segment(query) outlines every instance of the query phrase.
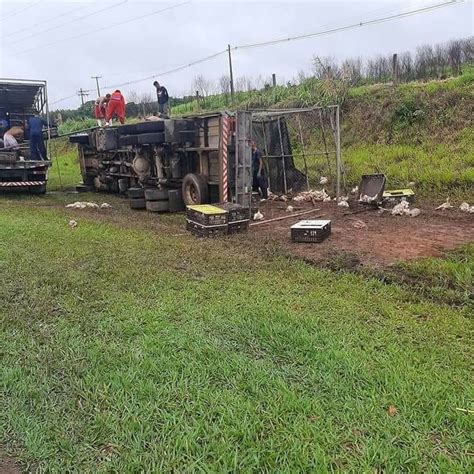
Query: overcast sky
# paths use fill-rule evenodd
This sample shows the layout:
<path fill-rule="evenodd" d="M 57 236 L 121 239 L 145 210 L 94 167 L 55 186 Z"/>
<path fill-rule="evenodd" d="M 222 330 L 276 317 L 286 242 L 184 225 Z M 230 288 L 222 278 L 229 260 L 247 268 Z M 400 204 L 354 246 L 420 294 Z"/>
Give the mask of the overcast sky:
<path fill-rule="evenodd" d="M 96 97 L 95 82 L 90 76 L 100 75 L 103 92 L 110 92 L 110 86 L 154 75 L 168 88 L 170 95 L 179 96 L 190 93 L 193 77 L 199 74 L 214 80 L 228 72 L 227 55 L 221 55 L 211 60 L 168 75 L 160 76 L 160 72 L 168 71 L 225 49 L 229 43 L 235 46 L 311 33 L 365 21 L 440 3 L 447 0 L 353 1 L 224 1 L 178 0 L 174 1 L 112 0 L 95 1 L 91 0 L 0 0 L 0 77 L 43 79 L 48 81 L 50 103 L 74 95 L 80 87 L 91 90 L 88 100 Z M 419 15 L 323 36 L 258 48 L 233 52 L 234 75 L 266 78 L 275 72 L 279 83 L 291 80 L 301 71 L 310 72 L 313 56 L 332 56 L 338 59 L 360 56 L 364 58 L 408 50 L 413 51 L 421 44 L 442 42 L 473 35 L 473 1 L 465 2 Z M 130 91 L 153 92 L 152 79 L 119 88 L 126 94 Z M 81 99 L 76 95 L 51 106 L 57 108 L 78 107 Z"/>

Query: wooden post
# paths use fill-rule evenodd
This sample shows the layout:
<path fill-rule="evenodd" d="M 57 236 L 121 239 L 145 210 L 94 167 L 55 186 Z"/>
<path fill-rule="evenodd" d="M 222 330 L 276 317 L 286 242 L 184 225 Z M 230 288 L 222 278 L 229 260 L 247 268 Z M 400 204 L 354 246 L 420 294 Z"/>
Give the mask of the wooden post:
<path fill-rule="evenodd" d="M 231 48 L 229 43 L 228 45 L 228 50 L 229 66 L 230 80 L 231 98 L 232 104 L 234 101 L 234 89 L 233 70 L 232 65 Z"/>
<path fill-rule="evenodd" d="M 392 59 L 392 67 L 393 81 L 393 85 L 398 85 L 398 79 L 399 81 L 398 74 L 399 76 L 398 66 L 398 58 L 397 53 L 394 53 Z"/>
<path fill-rule="evenodd" d="M 340 139 L 340 107 L 341 106 L 337 105 L 336 112 L 336 161 L 337 171 L 336 192 L 337 202 L 339 202 L 340 194 L 341 167 L 341 162 Z"/>

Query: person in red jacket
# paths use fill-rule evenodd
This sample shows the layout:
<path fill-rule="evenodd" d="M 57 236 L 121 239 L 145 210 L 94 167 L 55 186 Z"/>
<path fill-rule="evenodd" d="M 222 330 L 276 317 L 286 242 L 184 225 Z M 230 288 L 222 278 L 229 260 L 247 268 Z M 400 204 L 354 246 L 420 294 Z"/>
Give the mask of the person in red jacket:
<path fill-rule="evenodd" d="M 119 90 L 115 90 L 111 95 L 109 101 L 107 105 L 106 114 L 106 125 L 112 125 L 112 119 L 115 114 L 117 115 L 121 124 L 125 124 L 125 100 L 123 96 Z"/>
<path fill-rule="evenodd" d="M 98 97 L 95 102 L 94 107 L 94 116 L 97 121 L 98 125 L 98 126 L 102 126 L 102 121 L 106 116 L 107 105 L 110 99 L 111 95 L 112 94 L 108 94 L 107 93 L 105 97 Z"/>

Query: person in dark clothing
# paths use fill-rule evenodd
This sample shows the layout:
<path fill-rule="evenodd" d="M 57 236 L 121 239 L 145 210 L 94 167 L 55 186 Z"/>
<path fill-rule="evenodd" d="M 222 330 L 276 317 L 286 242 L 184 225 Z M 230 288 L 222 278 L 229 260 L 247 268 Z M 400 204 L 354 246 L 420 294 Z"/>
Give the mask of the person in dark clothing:
<path fill-rule="evenodd" d="M 157 95 L 158 107 L 158 112 L 165 115 L 168 115 L 169 109 L 168 105 L 169 101 L 169 97 L 167 89 L 159 84 L 157 80 L 152 84 L 155 86 Z"/>
<path fill-rule="evenodd" d="M 252 143 L 252 161 L 253 183 L 253 191 L 260 193 L 263 199 L 268 199 L 268 183 L 266 177 L 266 173 L 261 150 L 257 146 L 256 142 L 254 140 Z"/>
<path fill-rule="evenodd" d="M 47 154 L 43 136 L 43 126 L 47 126 L 47 124 L 43 118 L 39 115 L 35 115 L 29 119 L 28 123 L 28 127 L 30 146 L 30 160 L 47 160 Z"/>

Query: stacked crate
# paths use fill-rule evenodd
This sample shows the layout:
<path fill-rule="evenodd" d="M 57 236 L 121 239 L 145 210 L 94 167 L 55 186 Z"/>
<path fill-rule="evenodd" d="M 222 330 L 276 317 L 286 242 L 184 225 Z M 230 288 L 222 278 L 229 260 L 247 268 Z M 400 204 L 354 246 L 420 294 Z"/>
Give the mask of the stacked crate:
<path fill-rule="evenodd" d="M 208 205 L 192 205 L 187 207 L 186 212 L 187 224 L 186 228 L 194 235 L 202 237 L 214 237 L 226 235 L 228 230 L 228 213 L 226 210 L 216 206 Z"/>
<path fill-rule="evenodd" d="M 228 212 L 228 234 L 232 234 L 241 233 L 247 232 L 249 228 L 250 212 L 249 208 L 238 204 L 232 203 L 222 203 L 217 206 Z"/>

